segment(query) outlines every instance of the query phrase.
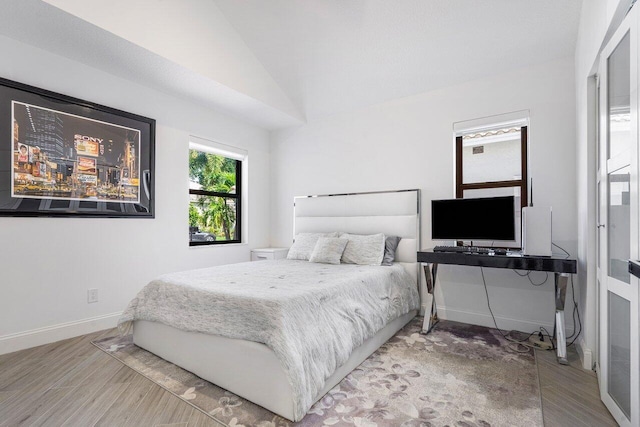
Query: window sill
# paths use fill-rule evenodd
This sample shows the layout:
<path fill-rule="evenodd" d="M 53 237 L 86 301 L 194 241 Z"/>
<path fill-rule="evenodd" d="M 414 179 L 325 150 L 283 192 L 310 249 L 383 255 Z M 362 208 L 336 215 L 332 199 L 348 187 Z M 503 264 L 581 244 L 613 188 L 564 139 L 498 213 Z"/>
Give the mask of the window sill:
<path fill-rule="evenodd" d="M 205 248 L 218 247 L 216 248 L 227 247 L 248 246 L 248 243 L 242 242 L 236 242 L 232 243 L 221 243 L 215 244 L 193 245 L 189 245 L 190 250 L 191 249 L 200 248 Z"/>

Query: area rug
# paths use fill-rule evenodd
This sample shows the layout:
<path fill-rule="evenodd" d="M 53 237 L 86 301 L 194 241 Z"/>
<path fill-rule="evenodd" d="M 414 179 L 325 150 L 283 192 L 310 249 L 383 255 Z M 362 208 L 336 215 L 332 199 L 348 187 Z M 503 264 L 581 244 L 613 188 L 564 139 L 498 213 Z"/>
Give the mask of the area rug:
<path fill-rule="evenodd" d="M 378 427 L 425 427 L 446 426 L 473 427 L 506 426 L 543 426 L 539 386 L 534 352 L 518 353 L 512 350 L 496 330 L 453 322 L 440 322 L 429 335 L 420 335 L 422 319 L 417 317 L 372 355 L 313 406 L 302 421 L 293 423 L 263 408 L 218 387 L 134 345 L 130 336 L 105 338 L 94 342 L 96 346 L 222 424 L 232 427 L 288 427 L 325 426 Z"/>

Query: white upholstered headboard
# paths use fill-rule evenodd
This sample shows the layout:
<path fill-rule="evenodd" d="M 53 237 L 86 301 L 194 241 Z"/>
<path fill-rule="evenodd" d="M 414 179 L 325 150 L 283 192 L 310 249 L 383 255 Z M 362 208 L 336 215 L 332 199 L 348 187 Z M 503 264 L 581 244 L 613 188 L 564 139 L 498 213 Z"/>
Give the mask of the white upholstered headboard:
<path fill-rule="evenodd" d="M 361 193 L 300 196 L 294 198 L 294 235 L 303 232 L 332 232 L 337 231 L 355 234 L 370 234 L 381 233 L 402 237 L 396 253 L 396 261 L 401 263 L 418 284 L 419 266 L 417 262 L 417 252 L 420 247 L 420 189 L 410 190 L 386 191 Z"/>

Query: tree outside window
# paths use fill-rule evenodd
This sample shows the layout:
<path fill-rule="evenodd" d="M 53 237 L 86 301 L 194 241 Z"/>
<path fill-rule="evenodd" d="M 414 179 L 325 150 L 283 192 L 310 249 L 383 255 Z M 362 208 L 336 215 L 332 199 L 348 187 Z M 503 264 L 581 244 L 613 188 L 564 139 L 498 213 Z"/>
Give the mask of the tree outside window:
<path fill-rule="evenodd" d="M 190 197 L 189 212 L 189 242 L 191 246 L 198 245 L 228 243 L 237 243 L 241 241 L 240 222 L 241 214 L 241 179 L 242 161 L 207 152 L 191 149 L 189 153 L 189 193 Z"/>

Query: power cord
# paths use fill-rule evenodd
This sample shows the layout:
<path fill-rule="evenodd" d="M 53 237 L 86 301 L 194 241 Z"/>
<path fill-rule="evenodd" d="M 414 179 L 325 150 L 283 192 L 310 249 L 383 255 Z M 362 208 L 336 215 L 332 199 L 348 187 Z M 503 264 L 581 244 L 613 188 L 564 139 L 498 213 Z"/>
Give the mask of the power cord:
<path fill-rule="evenodd" d="M 542 282 L 538 283 L 535 283 L 532 279 L 530 275 L 531 275 L 532 271 L 529 270 L 525 273 L 521 273 L 514 269 L 513 270 L 514 272 L 521 277 L 527 277 L 530 283 L 534 286 L 538 287 L 544 285 L 547 281 L 549 276 L 548 272 L 544 272 L 545 274 L 545 278 Z"/>
<path fill-rule="evenodd" d="M 558 248 L 564 252 L 568 257 L 570 257 L 570 253 L 558 245 L 554 243 L 552 243 L 552 245 Z"/>
<path fill-rule="evenodd" d="M 576 304 L 575 296 L 573 279 L 573 275 L 571 275 L 572 297 L 573 302 L 574 306 L 573 315 L 574 330 L 572 334 L 568 338 L 574 338 L 567 346 L 572 346 L 580 335 L 582 331 L 582 325 L 577 303 Z M 577 314 L 578 322 L 578 331 L 576 335 L 576 327 L 575 318 Z"/>
<path fill-rule="evenodd" d="M 572 313 L 573 325 L 573 331 L 571 335 L 566 338 L 569 339 L 574 338 L 571 342 L 567 344 L 567 347 L 573 345 L 582 331 L 582 327 L 581 320 L 577 303 L 575 297 L 574 278 L 572 273 L 571 278 L 571 285 L 572 295 L 573 309 Z M 563 251 L 570 258 L 570 253 L 560 246 L 552 242 L 552 245 Z M 577 323 L 578 329 L 576 326 L 576 316 L 577 318 Z M 576 329 L 578 330 L 576 334 Z"/>
<path fill-rule="evenodd" d="M 551 348 L 552 351 L 556 350 L 556 345 L 555 347 L 553 335 L 549 334 L 549 332 L 545 328 L 541 326 L 540 329 L 540 334 L 543 336 L 547 336 L 550 342 L 552 347 Z M 544 334 L 542 334 L 542 331 L 544 331 Z"/>
<path fill-rule="evenodd" d="M 520 341 L 509 336 L 514 331 L 510 331 L 506 334 L 498 327 L 496 319 L 491 307 L 489 295 L 483 268 L 481 266 L 481 271 L 485 293 L 487 298 L 487 304 L 495 327 L 503 338 L 510 342 L 527 348 L 527 350 L 522 350 L 516 347 L 517 348 L 509 347 L 514 351 L 522 353 L 528 352 L 530 348 L 540 348 L 524 343 L 532 336 L 537 333 L 542 337 L 546 336 L 550 341 L 552 345 L 551 350 L 555 350 L 554 339 L 554 335 L 551 335 L 544 327 L 540 327 L 539 332 L 533 332 Z M 573 275 L 571 275 L 571 282 L 573 309 L 572 317 L 574 325 L 572 334 L 567 337 L 567 339 L 573 338 L 571 342 L 566 345 L 568 347 L 574 344 L 582 330 L 581 320 L 577 303 L 575 297 Z M 527 274 L 521 274 L 514 270 L 519 275 L 522 277 L 527 276 Z M 576 327 L 576 315 L 577 317 L 577 329 Z"/>
<path fill-rule="evenodd" d="M 566 345 L 568 347 L 574 344 L 582 330 L 581 317 L 580 319 L 579 309 L 575 297 L 574 276 L 572 273 L 571 278 L 571 285 L 573 309 L 572 311 L 573 327 L 572 335 L 567 336 L 567 340 L 572 339 L 572 341 Z M 529 270 L 524 273 L 521 273 L 517 270 L 513 269 L 514 273 L 521 277 L 527 277 L 530 282 L 533 286 L 541 286 L 547 282 L 548 278 L 548 272 L 545 272 L 545 280 L 539 283 L 535 283 L 530 276 L 532 272 Z M 488 293 L 485 279 L 483 271 L 482 272 L 483 282 L 490 312 L 492 316 L 494 324 L 498 330 L 505 339 L 508 339 L 497 326 L 496 320 L 490 306 Z M 553 338 L 544 327 L 540 327 L 540 335 L 549 337 L 552 344 L 552 349 L 556 349 L 553 343 Z M 570 253 L 560 246 L 552 242 L 552 245 L 563 251 L 570 258 Z M 529 337 L 533 335 L 533 332 Z M 527 346 L 529 345 L 523 344 L 521 344 Z M 542 333 L 543 330 L 545 334 Z"/>
<path fill-rule="evenodd" d="M 526 337 L 520 340 L 511 337 L 510 335 L 512 331 L 507 332 L 506 334 L 498 327 L 496 319 L 491 307 L 490 302 L 486 280 L 484 274 L 484 268 L 480 267 L 481 272 L 483 281 L 484 288 L 487 299 L 487 304 L 495 327 L 502 337 L 510 343 L 509 346 L 513 351 L 520 353 L 528 353 L 530 349 L 535 347 L 526 343 L 530 337 L 537 333 L 542 334 L 542 332 L 532 332 Z M 512 344 L 515 344 L 515 347 L 512 347 Z M 547 333 L 547 337 L 551 338 Z M 523 349 L 518 346 L 525 347 Z M 553 341 L 550 339 L 551 343 Z"/>

